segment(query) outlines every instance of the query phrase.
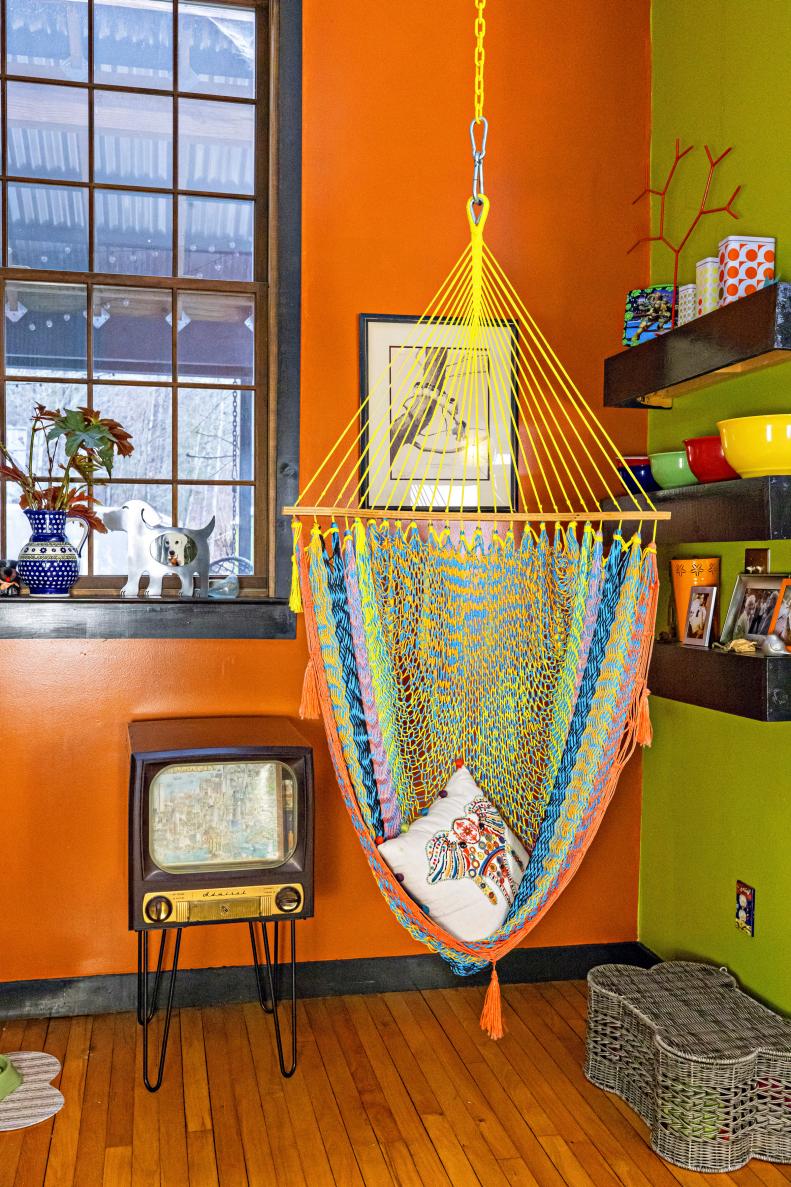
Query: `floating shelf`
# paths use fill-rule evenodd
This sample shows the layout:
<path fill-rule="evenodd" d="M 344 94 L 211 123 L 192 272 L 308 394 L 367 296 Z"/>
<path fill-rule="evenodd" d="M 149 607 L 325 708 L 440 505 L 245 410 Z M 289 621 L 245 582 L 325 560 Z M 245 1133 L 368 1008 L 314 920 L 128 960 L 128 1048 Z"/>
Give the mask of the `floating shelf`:
<path fill-rule="evenodd" d="M 649 676 L 649 686 L 653 695 L 730 714 L 767 722 L 791 722 L 791 657 L 768 658 L 758 655 L 739 655 L 673 644 L 657 643 L 654 649 Z"/>
<path fill-rule="evenodd" d="M 671 520 L 657 523 L 657 543 L 694 543 L 784 539 L 791 537 L 791 476 L 773 476 L 698 485 L 653 492 L 650 496 L 657 509 L 671 512 Z M 604 500 L 601 505 L 603 512 L 618 510 L 633 511 L 634 504 L 627 494 L 615 500 Z"/>
<path fill-rule="evenodd" d="M 696 389 L 751 371 L 791 360 L 791 283 L 777 283 L 692 321 L 639 346 L 627 349 L 604 360 L 604 406 L 627 408 L 671 408 L 674 398 Z"/>

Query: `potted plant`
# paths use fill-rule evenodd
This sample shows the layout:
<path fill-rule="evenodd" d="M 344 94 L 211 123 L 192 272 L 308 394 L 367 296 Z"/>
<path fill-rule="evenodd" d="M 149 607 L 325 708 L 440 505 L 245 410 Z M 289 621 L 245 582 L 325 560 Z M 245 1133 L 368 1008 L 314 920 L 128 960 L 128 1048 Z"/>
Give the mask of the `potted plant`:
<path fill-rule="evenodd" d="M 132 438 L 116 420 L 102 417 L 98 411 L 85 407 L 63 411 L 37 404 L 31 418 L 26 469 L 13 458 L 5 443 L 0 441 L 0 477 L 17 484 L 22 492 L 19 503 L 30 523 L 33 534 L 19 554 L 18 572 L 33 596 L 62 596 L 69 593 L 79 575 L 79 557 L 91 528 L 102 533 L 107 530 L 94 509 L 98 501 L 90 492 L 89 485 L 100 471 L 111 477 L 115 456 L 128 457 L 133 451 Z M 81 519 L 85 530 L 78 546 L 74 547 L 65 534 L 66 518 Z M 36 445 L 43 444 L 46 460 L 44 477 L 37 475 Z"/>

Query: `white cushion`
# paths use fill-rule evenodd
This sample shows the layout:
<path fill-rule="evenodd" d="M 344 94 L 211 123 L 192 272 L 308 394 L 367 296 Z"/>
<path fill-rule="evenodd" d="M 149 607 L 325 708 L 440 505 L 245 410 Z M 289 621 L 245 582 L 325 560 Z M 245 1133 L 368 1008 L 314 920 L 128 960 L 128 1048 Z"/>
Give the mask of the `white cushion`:
<path fill-rule="evenodd" d="M 496 809 L 484 796 L 465 767 L 460 767 L 425 814 L 418 817 L 406 831 L 378 846 L 380 854 L 416 903 L 442 927 L 457 938 L 467 941 L 482 940 L 495 932 L 505 919 L 528 862 L 528 854 L 518 839 L 505 825 Z"/>

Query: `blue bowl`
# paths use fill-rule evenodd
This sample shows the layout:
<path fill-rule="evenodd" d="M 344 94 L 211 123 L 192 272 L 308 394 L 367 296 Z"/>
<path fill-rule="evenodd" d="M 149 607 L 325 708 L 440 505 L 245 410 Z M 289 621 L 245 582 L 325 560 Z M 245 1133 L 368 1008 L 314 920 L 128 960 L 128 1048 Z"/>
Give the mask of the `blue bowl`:
<path fill-rule="evenodd" d="M 650 493 L 657 490 L 659 486 L 652 474 L 649 458 L 645 457 L 633 457 L 623 459 L 626 464 L 617 467 L 619 475 L 627 491 L 634 494 L 641 494 L 641 488 L 643 492 Z"/>

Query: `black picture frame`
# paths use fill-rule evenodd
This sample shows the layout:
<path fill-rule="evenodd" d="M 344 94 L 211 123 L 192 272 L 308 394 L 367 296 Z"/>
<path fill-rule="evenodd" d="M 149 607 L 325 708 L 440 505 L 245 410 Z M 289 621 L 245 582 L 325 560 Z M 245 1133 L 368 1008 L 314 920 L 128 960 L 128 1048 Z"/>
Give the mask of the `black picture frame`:
<path fill-rule="evenodd" d="M 371 504 L 365 477 L 371 436 L 370 421 L 370 405 L 366 399 L 377 376 L 371 376 L 370 328 L 375 324 L 402 325 L 412 328 L 422 320 L 414 315 L 364 313 L 358 315 L 359 398 L 360 404 L 359 437 L 359 465 L 360 507 L 367 509 L 393 509 L 393 502 Z M 519 417 L 519 406 L 515 394 L 519 385 L 519 359 L 518 355 L 519 329 L 518 323 L 512 319 L 503 318 L 492 324 L 508 330 L 511 335 L 510 364 L 510 420 L 508 440 L 511 452 L 509 491 L 510 508 L 492 503 L 479 507 L 483 514 L 502 512 L 505 519 L 509 509 L 518 510 Z M 467 508 L 452 503 L 448 506 L 436 509 L 437 518 L 441 519 L 444 511 L 453 513 L 469 509 L 472 519 L 479 509 L 471 506 Z M 461 325 L 461 319 L 452 317 L 434 318 L 434 323 L 448 326 Z"/>

